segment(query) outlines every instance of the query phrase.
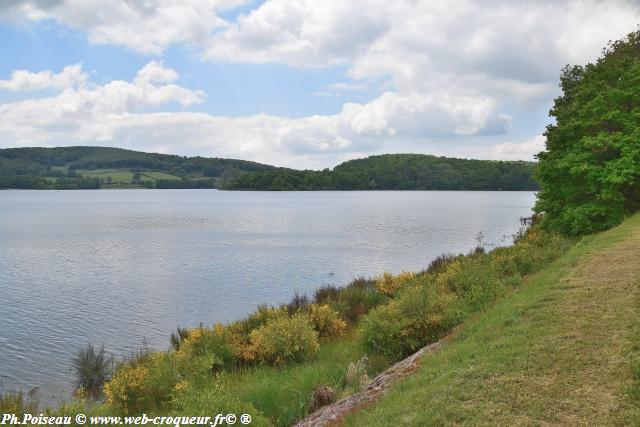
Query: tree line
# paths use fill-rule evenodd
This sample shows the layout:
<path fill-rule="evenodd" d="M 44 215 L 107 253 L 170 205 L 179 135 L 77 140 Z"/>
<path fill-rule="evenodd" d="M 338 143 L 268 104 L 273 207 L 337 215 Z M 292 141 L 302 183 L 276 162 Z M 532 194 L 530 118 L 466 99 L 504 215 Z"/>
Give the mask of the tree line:
<path fill-rule="evenodd" d="M 303 171 L 283 168 L 242 174 L 226 184 L 225 189 L 234 190 L 537 190 L 538 186 L 533 177 L 536 163 L 519 161 L 515 162 L 459 159 L 417 154 L 387 154 L 349 161 L 336 166 L 333 170 L 326 169 L 321 171 L 307 170 Z"/>

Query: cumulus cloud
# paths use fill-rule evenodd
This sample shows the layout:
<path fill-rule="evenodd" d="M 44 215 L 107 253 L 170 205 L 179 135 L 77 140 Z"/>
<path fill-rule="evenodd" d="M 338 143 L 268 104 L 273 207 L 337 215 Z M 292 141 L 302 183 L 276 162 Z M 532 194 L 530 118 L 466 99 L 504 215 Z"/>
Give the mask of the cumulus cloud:
<path fill-rule="evenodd" d="M 165 81 L 169 75 L 173 79 L 178 77 L 175 71 L 165 67 L 161 64 L 152 62 L 140 70 L 133 82 L 115 80 L 103 85 L 86 84 L 78 87 L 68 86 L 59 94 L 55 96 L 0 104 L 0 114 L 5 118 L 0 125 L 0 134 L 7 143 L 15 142 L 23 144 L 53 141 L 61 142 L 70 139 L 78 142 L 105 141 L 112 141 L 114 133 L 112 121 L 118 116 L 168 104 L 174 102 L 186 107 L 203 101 L 205 93 L 188 89 Z"/>
<path fill-rule="evenodd" d="M 157 0 L 135 1 L 107 0 L 58 0 L 52 1 L 38 0 L 12 1 L 0 2 L 0 16 L 7 20 L 19 22 L 23 20 L 40 21 L 51 19 L 87 33 L 91 43 L 120 45 L 145 54 L 158 54 L 174 43 L 203 44 L 211 37 L 214 31 L 226 27 L 226 21 L 219 17 L 218 13 L 243 4 L 247 0 Z"/>
<path fill-rule="evenodd" d="M 321 161 L 344 158 L 377 150 L 390 138 L 419 138 L 425 135 L 454 137 L 463 135 L 507 132 L 510 119 L 499 114 L 491 99 L 464 95 L 454 96 L 448 94 L 404 95 L 388 92 L 368 103 L 347 103 L 338 114 L 313 116 L 294 119 L 263 114 L 244 117 L 227 117 L 195 112 L 153 112 L 148 109 L 163 108 L 172 102 L 187 107 L 204 101 L 204 92 L 179 86 L 179 73 L 160 62 L 152 61 L 140 69 L 131 81 L 115 80 L 102 85 L 87 83 L 78 87 L 67 87 L 58 95 L 1 104 L 0 144 L 25 145 L 111 144 L 152 150 L 174 145 L 175 151 L 193 154 L 248 158 L 260 161 L 272 161 L 278 165 L 299 166 L 303 161 L 308 166 L 320 166 Z M 311 154 L 319 155 L 314 163 Z"/>
<path fill-rule="evenodd" d="M 27 70 L 16 70 L 11 73 L 11 77 L 6 80 L 0 80 L 0 90 L 19 91 L 31 91 L 49 89 L 62 89 L 82 85 L 87 80 L 87 76 L 82 70 L 82 64 L 75 64 L 64 67 L 61 72 L 56 74 L 49 70 L 36 72 L 31 72 Z"/>
<path fill-rule="evenodd" d="M 388 80 L 390 89 L 402 94 L 442 92 L 443 88 L 492 98 L 496 101 L 515 104 L 520 108 L 531 109 L 549 102 L 558 92 L 556 81 L 561 67 L 568 63 L 583 63 L 596 58 L 605 43 L 635 29 L 640 19 L 640 4 L 632 0 L 574 0 L 514 2 L 510 0 L 395 1 L 369 0 L 346 2 L 339 0 L 270 0 L 212 37 L 204 56 L 209 59 L 253 63 L 283 63 L 298 67 L 318 67 L 342 64 L 347 67 L 348 76 L 359 81 Z M 333 91 L 347 88 L 337 85 Z"/>
<path fill-rule="evenodd" d="M 379 7 L 382 2 L 365 0 L 357 2 L 339 1 L 315 1 L 311 0 L 293 1 L 272 0 L 264 3 L 247 15 L 243 15 L 225 30 L 213 36 L 205 53 L 206 58 L 254 63 L 277 62 L 302 67 L 317 67 L 350 62 L 353 57 L 372 43 L 387 30 L 389 24 L 385 8 Z"/>
<path fill-rule="evenodd" d="M 506 160 L 533 160 L 538 153 L 545 150 L 545 146 L 546 138 L 542 135 L 538 135 L 533 138 L 528 140 L 517 142 L 505 142 L 493 145 L 488 149 L 483 149 L 481 154 L 479 151 L 479 157 L 491 159 Z"/>
<path fill-rule="evenodd" d="M 121 45 L 142 53 L 159 55 L 174 43 L 193 45 L 203 60 L 256 64 L 277 63 L 305 69 L 338 66 L 346 71 L 344 80 L 327 86 L 325 94 L 349 97 L 364 89 L 383 88 L 370 102 L 346 102 L 336 114 L 312 116 L 294 119 L 263 114 L 244 117 L 225 117 L 193 112 L 157 112 L 170 102 L 186 108 L 205 100 L 205 93 L 180 86 L 178 73 L 156 60 L 143 67 L 131 81 L 114 81 L 101 85 L 88 84 L 81 68 L 52 72 L 15 71 L 9 79 L 0 81 L 0 88 L 17 91 L 56 87 L 63 92 L 54 97 L 1 104 L 0 143 L 43 144 L 106 142 L 131 147 L 194 154 L 240 157 L 292 166 L 311 166 L 377 151 L 398 151 L 393 144 L 420 152 L 438 152 L 434 141 L 443 140 L 459 151 L 455 155 L 508 159 L 531 159 L 541 148 L 541 137 L 519 142 L 508 139 L 513 115 L 544 110 L 558 92 L 557 75 L 565 63 L 582 63 L 595 59 L 605 43 L 635 29 L 640 19 L 640 3 L 634 0 L 543 0 L 516 2 L 509 0 L 389 1 L 377 0 L 269 0 L 232 20 L 222 19 L 219 12 L 244 4 L 247 0 L 150 0 L 143 2 L 125 2 L 117 0 L 12 0 L 0 2 L 0 19 L 19 21 L 54 20 L 86 33 L 90 42 Z M 493 146 L 484 138 L 485 147 L 476 151 L 478 137 L 492 137 Z"/>

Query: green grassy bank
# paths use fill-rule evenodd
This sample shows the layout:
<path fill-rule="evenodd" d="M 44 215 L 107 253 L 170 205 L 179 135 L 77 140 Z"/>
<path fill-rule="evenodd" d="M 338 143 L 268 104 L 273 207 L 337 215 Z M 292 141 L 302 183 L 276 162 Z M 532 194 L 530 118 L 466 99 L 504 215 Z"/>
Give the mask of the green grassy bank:
<path fill-rule="evenodd" d="M 463 424 L 486 425 L 640 425 L 640 336 L 639 332 L 640 242 L 640 215 L 636 215 L 615 228 L 603 233 L 583 238 L 562 257 L 531 278 L 512 295 L 501 299 L 490 309 L 470 321 L 438 352 L 425 358 L 418 373 L 398 384 L 378 403 L 348 417 L 345 425 L 440 425 Z"/>

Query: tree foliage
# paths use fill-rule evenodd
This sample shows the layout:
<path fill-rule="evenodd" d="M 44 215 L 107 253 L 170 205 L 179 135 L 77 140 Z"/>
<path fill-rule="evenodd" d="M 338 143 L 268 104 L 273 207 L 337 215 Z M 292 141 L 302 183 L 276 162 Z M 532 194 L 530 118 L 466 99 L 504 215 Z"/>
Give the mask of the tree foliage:
<path fill-rule="evenodd" d="M 306 170 L 302 171 L 282 168 L 259 172 L 248 173 L 241 175 L 227 183 L 226 189 L 257 190 L 534 190 L 538 188 L 532 176 L 536 164 L 529 162 L 515 162 L 457 159 L 418 154 L 389 154 L 348 161 L 337 166 L 332 170 L 327 169 L 320 171 Z"/>
<path fill-rule="evenodd" d="M 562 95 L 557 98 L 549 115 L 555 118 L 555 123 L 546 128 L 546 151 L 539 154 L 539 164 L 537 175 L 541 188 L 535 210 L 545 214 L 544 223 L 546 227 L 559 230 L 568 235 L 579 235 L 606 229 L 620 223 L 626 215 L 640 209 L 640 31 L 629 35 L 626 39 L 610 43 L 596 62 L 581 66 L 565 66 L 559 79 Z"/>
<path fill-rule="evenodd" d="M 92 189 L 112 185 L 112 177 L 106 175 L 101 179 L 90 176 L 82 176 L 81 170 L 121 170 L 133 172 L 133 180 L 127 184 L 140 187 L 155 188 L 216 188 L 241 173 L 274 169 L 274 167 L 253 162 L 230 159 L 191 157 L 139 152 L 115 148 L 101 147 L 81 147 L 33 148 L 20 148 L 0 149 L 0 188 L 47 189 Z M 162 172 L 177 178 L 172 180 L 166 178 L 150 180 L 144 177 L 144 172 L 150 171 Z"/>

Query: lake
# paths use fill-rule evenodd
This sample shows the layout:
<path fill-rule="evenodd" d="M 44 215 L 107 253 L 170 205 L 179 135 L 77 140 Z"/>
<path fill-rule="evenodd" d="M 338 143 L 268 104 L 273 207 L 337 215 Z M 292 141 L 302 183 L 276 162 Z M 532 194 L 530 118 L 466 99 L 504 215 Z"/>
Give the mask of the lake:
<path fill-rule="evenodd" d="M 92 191 L 0 191 L 0 391 L 37 389 L 45 405 L 69 397 L 74 387 L 71 360 L 78 349 L 90 341 L 117 355 L 125 354 L 145 343 L 152 349 L 167 349 L 171 332 L 178 326 L 194 326 L 241 318 L 261 303 L 276 304 L 288 301 L 295 291 L 310 294 L 324 284 L 347 284 L 353 277 L 422 269 L 438 254 L 467 252 L 477 245 L 476 238 L 482 231 L 486 247 L 509 244 L 520 225 L 519 218 L 530 215 L 536 194 L 527 192 L 225 192 L 209 190 L 96 190 Z"/>

